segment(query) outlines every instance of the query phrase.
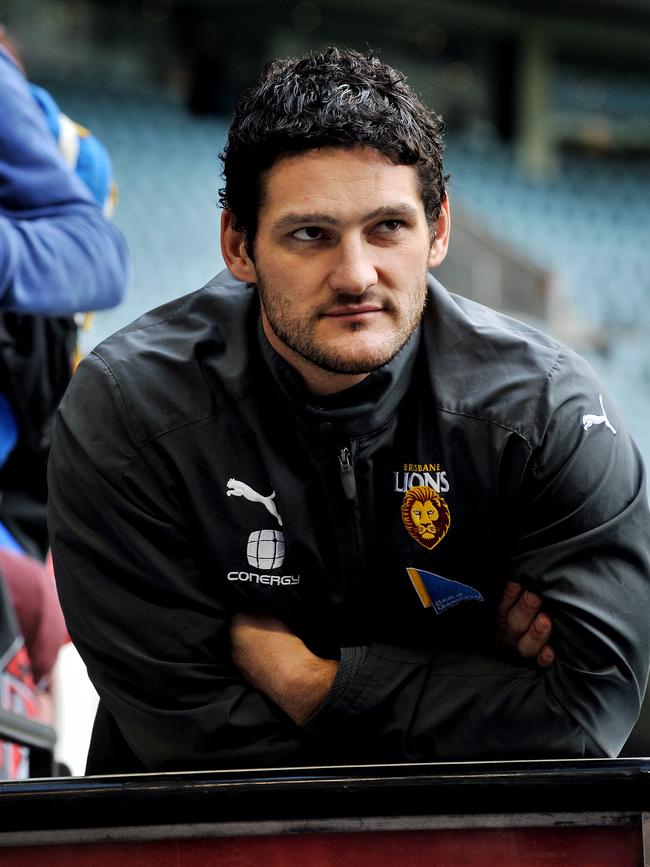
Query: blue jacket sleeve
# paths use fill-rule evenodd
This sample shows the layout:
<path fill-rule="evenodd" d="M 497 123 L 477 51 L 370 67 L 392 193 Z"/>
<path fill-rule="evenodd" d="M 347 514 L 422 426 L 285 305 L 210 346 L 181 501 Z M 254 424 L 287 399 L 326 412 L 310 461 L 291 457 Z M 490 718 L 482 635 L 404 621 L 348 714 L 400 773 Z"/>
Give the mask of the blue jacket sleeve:
<path fill-rule="evenodd" d="M 29 91 L 25 78 L 6 53 L 0 49 L 0 309 L 44 315 L 68 315 L 80 311 L 115 306 L 122 299 L 128 276 L 128 257 L 125 243 L 118 229 L 105 218 L 82 183 L 66 165 L 59 153 L 41 112 Z"/>

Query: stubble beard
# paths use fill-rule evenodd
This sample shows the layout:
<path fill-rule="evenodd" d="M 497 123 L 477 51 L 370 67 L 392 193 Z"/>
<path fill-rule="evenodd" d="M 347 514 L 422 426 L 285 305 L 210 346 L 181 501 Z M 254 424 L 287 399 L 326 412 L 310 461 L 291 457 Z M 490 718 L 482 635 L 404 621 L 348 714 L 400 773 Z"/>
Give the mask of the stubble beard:
<path fill-rule="evenodd" d="M 322 310 L 315 310 L 305 322 L 292 317 L 290 300 L 268 286 L 258 269 L 257 286 L 266 317 L 276 337 L 298 356 L 320 369 L 329 373 L 354 375 L 367 374 L 387 364 L 399 353 L 421 322 L 426 304 L 427 290 L 427 271 L 423 278 L 419 302 L 410 306 L 397 321 L 395 329 L 380 347 L 359 356 L 351 357 L 316 337 L 317 327 L 325 310 L 351 303 L 360 304 L 371 300 L 373 295 L 352 297 L 339 294 Z M 397 317 L 398 310 L 389 299 L 381 302 L 386 314 Z M 349 323 L 350 339 L 365 327 L 362 323 Z"/>

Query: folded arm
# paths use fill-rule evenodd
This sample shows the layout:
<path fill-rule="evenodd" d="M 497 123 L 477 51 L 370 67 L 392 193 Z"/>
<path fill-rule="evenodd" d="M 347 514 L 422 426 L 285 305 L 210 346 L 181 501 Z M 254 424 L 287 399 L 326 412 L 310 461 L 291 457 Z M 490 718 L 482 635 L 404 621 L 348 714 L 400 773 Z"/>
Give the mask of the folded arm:
<path fill-rule="evenodd" d="M 298 725 L 304 725 L 326 700 L 334 684 L 339 668 L 338 661 L 320 658 L 310 651 L 306 644 L 280 621 L 272 617 L 238 613 L 232 619 L 230 628 L 233 662 L 246 680 L 275 703 Z M 508 582 L 499 607 L 496 624 L 495 647 L 509 648 L 523 659 L 535 659 L 542 669 L 551 665 L 554 659 L 554 652 L 549 642 L 552 627 L 550 618 L 541 611 L 542 599 L 535 594 L 525 591 L 516 582 Z"/>

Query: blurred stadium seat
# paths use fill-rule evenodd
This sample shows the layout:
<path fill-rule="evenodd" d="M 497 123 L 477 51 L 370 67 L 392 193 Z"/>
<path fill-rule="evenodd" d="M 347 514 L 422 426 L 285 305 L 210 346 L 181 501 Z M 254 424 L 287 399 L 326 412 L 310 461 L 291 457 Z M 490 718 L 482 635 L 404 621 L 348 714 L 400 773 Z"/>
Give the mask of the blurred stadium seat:
<path fill-rule="evenodd" d="M 452 174 L 450 188 L 452 199 L 497 234 L 540 266 L 549 268 L 578 313 L 607 336 L 605 352 L 585 352 L 605 382 L 611 397 L 623 412 L 648 464 L 650 460 L 650 299 L 650 158 L 586 153 L 560 153 L 557 170 L 548 180 L 527 180 L 518 170 L 514 151 L 495 141 L 472 142 L 451 139 L 448 144 L 447 164 Z"/>

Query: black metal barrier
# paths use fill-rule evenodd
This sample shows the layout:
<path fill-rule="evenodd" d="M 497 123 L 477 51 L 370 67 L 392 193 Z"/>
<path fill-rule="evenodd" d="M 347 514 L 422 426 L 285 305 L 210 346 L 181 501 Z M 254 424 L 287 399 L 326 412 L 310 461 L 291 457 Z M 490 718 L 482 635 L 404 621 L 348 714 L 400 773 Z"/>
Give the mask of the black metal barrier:
<path fill-rule="evenodd" d="M 120 776 L 52 778 L 0 783 L 0 847 L 4 836 L 18 832 L 73 830 L 83 838 L 83 829 L 139 827 L 158 828 L 209 823 L 217 828 L 233 825 L 324 823 L 366 818 L 456 815 L 469 816 L 582 813 L 637 815 L 650 812 L 650 759 L 578 760 L 416 764 L 193 772 Z"/>

